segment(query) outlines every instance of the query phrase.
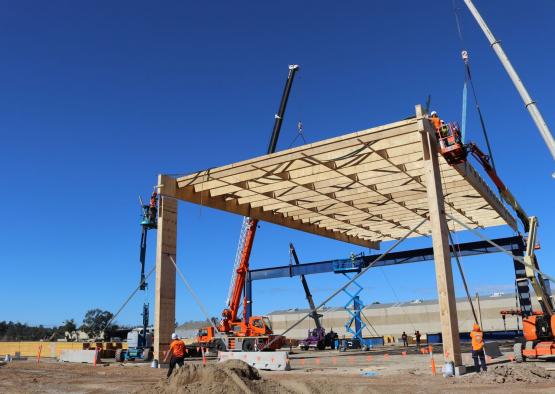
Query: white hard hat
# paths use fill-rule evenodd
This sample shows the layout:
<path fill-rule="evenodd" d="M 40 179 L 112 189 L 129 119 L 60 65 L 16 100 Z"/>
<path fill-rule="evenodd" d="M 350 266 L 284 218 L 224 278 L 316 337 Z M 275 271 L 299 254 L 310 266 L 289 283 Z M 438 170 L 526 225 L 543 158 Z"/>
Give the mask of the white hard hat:
<path fill-rule="evenodd" d="M 433 115 L 437 115 L 437 112 L 435 111 L 431 111 L 430 115 L 433 116 Z"/>
<path fill-rule="evenodd" d="M 176 333 L 172 333 L 171 337 L 173 341 L 174 340 L 178 339 L 178 335 Z"/>

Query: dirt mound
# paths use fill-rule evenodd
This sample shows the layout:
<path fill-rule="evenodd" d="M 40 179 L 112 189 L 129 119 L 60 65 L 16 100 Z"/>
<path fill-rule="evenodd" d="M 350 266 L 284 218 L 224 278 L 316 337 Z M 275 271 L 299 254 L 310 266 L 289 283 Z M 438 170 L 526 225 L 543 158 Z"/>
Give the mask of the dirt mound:
<path fill-rule="evenodd" d="M 229 360 L 221 363 L 211 364 L 205 366 L 194 364 L 188 364 L 174 372 L 169 382 L 161 381 L 156 386 L 156 392 L 163 394 L 201 393 L 229 394 L 241 394 L 248 392 L 259 394 L 288 393 L 289 392 L 276 382 L 265 380 L 259 374 L 257 369 L 240 360 Z"/>
<path fill-rule="evenodd" d="M 551 380 L 555 382 L 555 377 L 543 368 L 529 364 L 504 364 L 500 365 L 495 365 L 488 367 L 488 371 L 485 373 L 470 375 L 467 378 L 454 380 L 462 383 L 464 382 L 492 384 L 505 383 L 517 383 L 521 382 L 526 383 L 538 383 L 547 382 Z"/>

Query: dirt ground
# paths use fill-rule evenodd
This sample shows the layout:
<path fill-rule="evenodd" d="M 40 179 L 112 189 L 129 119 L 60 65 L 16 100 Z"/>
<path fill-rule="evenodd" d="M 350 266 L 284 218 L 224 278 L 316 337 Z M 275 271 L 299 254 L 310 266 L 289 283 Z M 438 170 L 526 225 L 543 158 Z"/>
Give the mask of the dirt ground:
<path fill-rule="evenodd" d="M 445 378 L 441 375 L 440 356 L 436 353 L 435 359 L 438 363 L 436 376 L 431 375 L 430 356 L 417 353 L 412 347 L 404 354 L 402 348 L 384 348 L 366 352 L 309 351 L 305 352 L 294 350 L 290 357 L 292 370 L 285 372 L 257 371 L 249 366 L 229 364 L 226 368 L 211 359 L 206 367 L 202 367 L 200 359 L 187 360 L 188 367 L 181 369 L 169 382 L 164 378 L 167 370 L 150 368 L 149 364 L 137 363 L 120 364 L 108 359 L 102 366 L 60 363 L 53 360 L 42 360 L 39 366 L 35 360 L 17 361 L 0 366 L 0 392 L 5 393 L 211 393 L 233 393 L 249 392 L 266 394 L 273 393 L 346 393 L 350 394 L 391 392 L 396 393 L 464 393 L 468 392 L 511 393 L 529 392 L 532 386 L 535 393 L 555 393 L 555 372 L 552 377 L 549 369 L 555 369 L 555 363 L 542 361 L 517 364 L 509 360 L 510 354 L 488 362 L 489 370 L 487 374 L 470 373 L 461 377 Z M 463 353 L 463 360 L 469 367 L 472 363 L 469 353 Z"/>

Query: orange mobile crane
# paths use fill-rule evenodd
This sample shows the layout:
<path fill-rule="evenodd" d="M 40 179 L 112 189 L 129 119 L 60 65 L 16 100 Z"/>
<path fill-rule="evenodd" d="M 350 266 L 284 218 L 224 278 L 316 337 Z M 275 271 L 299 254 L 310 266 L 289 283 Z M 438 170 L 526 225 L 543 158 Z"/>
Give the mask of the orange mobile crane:
<path fill-rule="evenodd" d="M 217 330 L 213 327 L 206 327 L 199 330 L 197 342 L 205 347 L 219 351 L 230 350 L 236 350 L 251 351 L 264 348 L 269 343 L 268 350 L 274 350 L 282 347 L 285 337 L 274 335 L 269 319 L 264 316 L 247 316 L 247 301 L 246 293 L 243 297 L 247 273 L 249 269 L 249 261 L 258 223 L 257 219 L 245 217 L 243 221 L 227 302 L 227 306 L 222 313 L 222 318 L 217 326 Z M 287 79 L 278 112 L 275 116 L 275 121 L 267 153 L 270 154 L 275 152 L 294 76 L 299 69 L 299 65 L 290 65 Z M 239 309 L 243 302 L 243 309 L 242 318 L 239 317 Z"/>

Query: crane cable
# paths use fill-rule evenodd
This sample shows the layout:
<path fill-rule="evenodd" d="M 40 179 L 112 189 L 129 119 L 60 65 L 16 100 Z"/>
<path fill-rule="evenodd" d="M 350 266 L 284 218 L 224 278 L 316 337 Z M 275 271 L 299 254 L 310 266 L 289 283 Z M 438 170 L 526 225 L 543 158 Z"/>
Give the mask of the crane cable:
<path fill-rule="evenodd" d="M 390 288 L 397 302 L 397 304 L 403 312 L 406 318 L 408 319 L 409 323 L 412 327 L 412 329 L 416 331 L 416 329 L 411 318 L 410 319 L 410 314 L 406 312 L 402 302 L 401 302 L 399 297 L 397 293 L 389 280 L 384 270 L 383 266 L 379 266 L 380 270 L 386 282 Z"/>
<path fill-rule="evenodd" d="M 492 150 L 484 120 L 477 96 L 470 69 L 468 52 L 465 48 L 461 25 L 461 21 L 459 17 L 458 10 L 456 6 L 456 0 L 452 0 L 453 8 L 458 34 L 462 49 L 461 52 L 462 57 L 465 67 L 464 74 L 465 72 L 465 79 L 463 88 L 462 121 L 462 126 L 461 131 L 463 142 L 464 140 L 466 125 L 466 114 L 467 92 L 467 84 L 470 85 L 476 109 L 480 122 L 481 127 L 484 137 L 493 169 L 496 170 Z"/>
<path fill-rule="evenodd" d="M 468 302 L 470 305 L 474 319 L 475 323 L 478 324 L 478 318 L 469 292 L 467 283 L 460 260 L 460 253 L 461 255 L 460 249 L 455 251 L 455 243 L 452 236 L 451 232 L 449 230 L 449 238 L 451 246 L 452 251 L 454 256 L 461 276 L 463 284 L 466 294 Z"/>
<path fill-rule="evenodd" d="M 155 270 L 155 266 L 152 267 L 152 268 L 138 286 L 135 288 L 124 302 L 117 311 L 111 318 L 103 327 L 100 331 L 104 331 L 113 322 L 131 300 L 135 294 L 139 291 L 141 286 L 146 283 L 146 281 L 151 275 Z M 91 329 L 97 327 L 96 323 Z"/>
<path fill-rule="evenodd" d="M 478 320 L 477 316 L 468 287 L 460 259 L 461 259 L 462 255 L 459 246 L 457 251 L 455 248 L 456 244 L 458 247 L 458 241 L 455 245 L 451 230 L 447 227 L 450 247 L 455 258 L 460 275 L 462 279 L 463 284 L 466 294 L 468 303 L 469 303 L 471 308 L 475 323 L 478 324 Z M 440 175 L 442 187 L 443 190 L 446 190 L 446 184 L 444 170 L 440 167 Z M 447 204 L 449 207 L 449 211 L 453 214 L 453 208 L 451 204 Z M 448 194 L 444 196 L 444 200 L 448 200 L 449 196 Z M 455 232 L 455 222 L 453 219 L 453 232 Z"/>

